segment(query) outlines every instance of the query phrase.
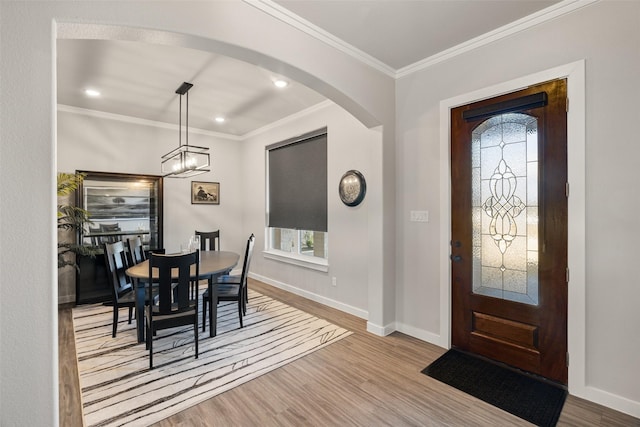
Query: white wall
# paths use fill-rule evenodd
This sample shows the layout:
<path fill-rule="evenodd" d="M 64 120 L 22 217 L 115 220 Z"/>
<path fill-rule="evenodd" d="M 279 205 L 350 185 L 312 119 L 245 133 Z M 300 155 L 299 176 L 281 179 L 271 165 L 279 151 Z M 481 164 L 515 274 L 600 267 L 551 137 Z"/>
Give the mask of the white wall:
<path fill-rule="evenodd" d="M 240 182 L 240 139 L 190 129 L 190 143 L 210 148 L 211 162 L 210 172 L 187 179 L 164 178 L 164 248 L 169 252 L 178 252 L 182 243 L 196 230 L 205 231 L 221 230 L 221 249 L 242 253 L 242 190 Z M 178 129 L 111 115 L 98 114 L 62 106 L 58 113 L 58 172 L 72 172 L 78 170 L 160 175 L 160 157 L 178 146 Z M 220 182 L 220 205 L 192 205 L 190 201 L 191 180 Z M 59 279 L 59 302 L 75 301 L 75 275 L 71 274 Z"/>
<path fill-rule="evenodd" d="M 509 38 L 430 67 L 397 82 L 242 2 L 195 2 L 185 9 L 182 2 L 4 2 L 0 3 L 0 236 L 0 425 L 57 425 L 57 301 L 55 253 L 55 71 L 54 51 L 56 28 L 95 37 L 95 22 L 147 29 L 139 32 L 112 27 L 102 29 L 111 36 L 135 40 L 147 35 L 162 42 L 212 50 L 275 69 L 329 97 L 368 126 L 384 125 L 381 142 L 372 144 L 368 199 L 368 320 L 383 328 L 395 320 L 415 332 L 436 335 L 439 331 L 439 270 L 438 265 L 440 230 L 450 225 L 439 222 L 439 101 L 583 58 L 587 65 L 587 305 L 586 376 L 590 391 L 589 398 L 639 415 L 640 393 L 636 374 L 640 340 L 634 331 L 639 323 L 640 288 L 634 272 L 637 234 L 633 214 L 640 208 L 633 163 L 640 153 L 633 131 L 639 118 L 635 103 L 638 98 L 640 2 L 604 1 Z M 430 210 L 430 223 L 417 225 L 406 221 L 410 209 Z M 30 300 L 29 321 L 25 323 L 24 302 Z M 39 188 L 39 197 L 24 197 Z M 160 34 L 150 29 L 170 31 Z M 397 136 L 397 152 L 393 140 Z"/>
<path fill-rule="evenodd" d="M 182 242 L 196 229 L 205 230 L 220 229 L 223 249 L 242 253 L 244 240 L 251 232 L 257 236 L 257 249 L 252 261 L 252 275 L 269 283 L 362 317 L 368 317 L 368 198 L 359 207 L 347 207 L 340 202 L 336 186 L 343 173 L 350 169 L 360 170 L 366 177 L 370 176 L 371 150 L 380 145 L 381 133 L 368 129 L 340 107 L 328 101 L 299 114 L 274 124 L 246 138 L 229 138 L 191 128 L 190 137 L 191 144 L 209 147 L 211 151 L 212 171 L 192 179 L 221 183 L 221 205 L 191 205 L 190 200 L 190 179 L 164 179 L 164 246 L 168 252 L 178 251 Z M 322 127 L 328 127 L 329 272 L 320 272 L 263 258 L 265 219 L 265 146 Z M 177 146 L 177 130 L 165 125 L 61 106 L 58 112 L 58 170 L 69 172 L 80 170 L 151 174 L 159 174 L 159 157 Z M 59 302 L 75 301 L 75 282 L 66 285 L 61 277 Z M 332 286 L 332 277 L 336 277 L 337 287 Z"/>
<path fill-rule="evenodd" d="M 266 282 L 361 317 L 368 318 L 368 249 L 370 244 L 368 226 L 370 207 L 367 196 L 358 207 L 346 207 L 338 198 L 338 184 L 343 173 L 351 169 L 358 169 L 367 178 L 375 175 L 371 165 L 371 151 L 380 145 L 381 133 L 366 128 L 341 108 L 327 101 L 308 115 L 300 115 L 273 125 L 257 134 L 248 137 L 243 143 L 242 159 L 245 194 L 245 234 L 253 233 L 257 236 L 256 251 L 252 260 L 252 275 Z M 328 273 L 313 270 L 265 258 L 261 252 L 265 247 L 265 146 L 278 142 L 327 126 L 328 135 L 328 239 L 329 269 Z M 332 277 L 336 278 L 337 287 L 332 286 Z"/>
<path fill-rule="evenodd" d="M 164 178 L 164 247 L 169 252 L 179 251 L 180 245 L 192 235 L 196 229 L 204 231 L 221 230 L 221 243 L 223 249 L 239 251 L 243 248 L 242 225 L 242 192 L 239 167 L 241 143 L 240 139 L 190 128 L 189 134 L 190 144 L 210 148 L 211 167 L 209 172 L 188 179 Z M 58 113 L 58 171 L 71 172 L 76 170 L 103 171 L 160 175 L 160 157 L 178 146 L 178 129 L 124 118 L 110 118 L 106 115 L 78 112 L 63 107 Z M 192 205 L 190 200 L 191 194 L 191 183 L 193 181 L 220 182 L 220 205 Z"/>
<path fill-rule="evenodd" d="M 637 106 L 640 90 L 637 80 L 640 74 L 640 2 L 607 1 L 597 3 L 560 18 L 435 65 L 399 80 L 397 87 L 397 143 L 398 235 L 397 280 L 398 286 L 397 321 L 400 326 L 423 336 L 437 338 L 443 328 L 438 317 L 441 309 L 438 285 L 440 281 L 441 230 L 449 230 L 449 224 L 441 221 L 439 161 L 440 155 L 439 105 L 441 101 L 582 59 L 586 59 L 586 284 L 572 282 L 569 286 L 586 286 L 586 310 L 585 387 L 577 390 L 569 383 L 572 392 L 640 417 L 640 386 L 637 367 L 640 351 L 640 339 L 635 330 L 640 323 L 640 288 L 636 273 L 638 229 L 634 224 L 640 201 L 638 194 L 635 161 L 640 155 L 636 129 L 640 114 Z M 425 224 L 408 223 L 408 212 L 412 209 L 430 210 L 430 222 Z"/>
<path fill-rule="evenodd" d="M 369 200 L 375 214 L 369 215 L 369 315 L 379 326 L 391 322 L 395 307 L 386 303 L 384 297 L 394 292 L 394 265 L 392 253 L 384 250 L 385 245 L 393 246 L 395 238 L 394 217 L 394 81 L 386 75 L 274 18 L 244 2 L 191 2 L 187 8 L 180 1 L 150 2 L 2 1 L 0 5 L 0 120 L 0 236 L 0 300 L 2 305 L 0 315 L 0 425 L 52 426 L 58 424 L 57 337 L 57 267 L 54 263 L 56 251 L 55 196 L 56 149 L 55 40 L 57 31 L 64 30 L 67 36 L 112 38 L 153 41 L 214 51 L 273 69 L 318 91 L 346 109 L 368 126 L 383 125 L 382 143 L 373 154 L 375 165 L 372 182 L 382 184 L 373 187 Z M 29 322 L 25 321 L 24 301 L 29 301 Z M 39 197 L 24 197 L 39 188 Z"/>

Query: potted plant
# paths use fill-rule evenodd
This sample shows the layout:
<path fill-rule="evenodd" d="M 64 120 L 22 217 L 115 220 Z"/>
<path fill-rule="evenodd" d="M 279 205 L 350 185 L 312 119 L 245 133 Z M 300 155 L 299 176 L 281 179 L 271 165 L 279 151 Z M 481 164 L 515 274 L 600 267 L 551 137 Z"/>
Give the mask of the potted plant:
<path fill-rule="evenodd" d="M 78 269 L 75 256 L 71 256 L 71 254 L 77 254 L 86 255 L 94 257 L 96 253 L 96 248 L 76 243 L 74 238 L 70 237 L 68 232 L 75 231 L 83 228 L 85 224 L 91 224 L 88 211 L 77 207 L 71 203 L 71 197 L 78 188 L 84 178 L 84 174 L 78 173 L 57 173 L 57 193 L 58 197 L 57 214 L 57 227 L 59 232 L 58 241 L 58 269 L 62 268 L 66 266 L 73 266 Z"/>

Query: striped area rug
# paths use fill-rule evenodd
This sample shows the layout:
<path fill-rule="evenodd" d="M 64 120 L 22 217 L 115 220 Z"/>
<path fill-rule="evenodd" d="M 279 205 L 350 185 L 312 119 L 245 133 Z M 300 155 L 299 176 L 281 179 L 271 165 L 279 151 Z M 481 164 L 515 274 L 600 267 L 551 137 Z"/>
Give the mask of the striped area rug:
<path fill-rule="evenodd" d="M 111 338 L 112 308 L 101 305 L 86 305 L 73 308 L 73 317 L 85 426 L 147 426 L 306 355 L 351 334 L 349 331 L 251 290 L 243 329 L 239 328 L 236 302 L 220 304 L 218 308 L 218 332 L 216 337 L 210 339 L 208 330 L 199 334 L 199 359 L 194 358 L 193 329 L 189 327 L 159 331 L 154 341 L 154 370 L 149 370 L 148 352 L 144 343 L 138 344 L 136 338 L 135 321 L 127 325 L 127 309 L 121 309 L 117 337 Z"/>

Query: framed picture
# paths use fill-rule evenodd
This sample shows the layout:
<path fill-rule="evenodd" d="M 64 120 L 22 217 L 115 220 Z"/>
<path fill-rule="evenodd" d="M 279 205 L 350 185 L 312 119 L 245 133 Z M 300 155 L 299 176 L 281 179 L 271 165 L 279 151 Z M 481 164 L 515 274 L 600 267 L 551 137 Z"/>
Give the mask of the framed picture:
<path fill-rule="evenodd" d="M 209 182 L 191 181 L 191 204 L 211 204 L 218 205 L 220 201 L 220 184 L 217 182 Z"/>

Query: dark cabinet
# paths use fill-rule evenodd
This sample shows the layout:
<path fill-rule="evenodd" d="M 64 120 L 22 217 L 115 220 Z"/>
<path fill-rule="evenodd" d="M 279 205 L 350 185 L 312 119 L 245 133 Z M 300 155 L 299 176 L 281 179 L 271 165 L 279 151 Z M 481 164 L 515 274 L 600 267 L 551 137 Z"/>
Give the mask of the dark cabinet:
<path fill-rule="evenodd" d="M 77 261 L 79 267 L 76 277 L 76 304 L 111 301 L 111 291 L 108 284 L 102 247 L 104 243 L 109 243 L 121 240 L 126 243 L 129 237 L 140 236 L 147 251 L 163 248 L 163 222 L 162 218 L 163 208 L 162 197 L 163 193 L 162 176 L 83 171 L 76 171 L 86 175 L 77 193 L 76 205 L 89 213 L 90 223 L 85 224 L 82 229 L 78 230 L 77 241 L 84 245 L 92 247 L 96 253 L 96 257 L 78 256 Z"/>
<path fill-rule="evenodd" d="M 106 274 L 104 257 L 101 250 L 94 258 L 82 255 L 77 255 L 77 263 L 79 268 L 76 277 L 76 303 L 80 304 L 111 301 L 112 296 Z"/>

